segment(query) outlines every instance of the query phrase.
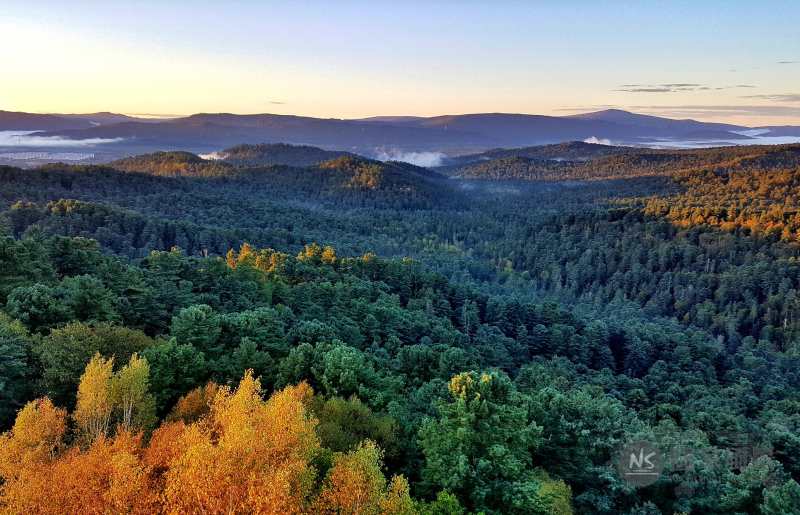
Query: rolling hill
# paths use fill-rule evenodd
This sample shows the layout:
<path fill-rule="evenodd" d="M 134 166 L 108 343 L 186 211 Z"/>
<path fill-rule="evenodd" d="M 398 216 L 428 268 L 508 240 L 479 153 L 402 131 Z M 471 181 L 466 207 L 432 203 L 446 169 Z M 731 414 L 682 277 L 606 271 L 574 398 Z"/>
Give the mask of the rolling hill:
<path fill-rule="evenodd" d="M 89 128 L 93 125 L 88 120 L 71 118 L 67 116 L 5 111 L 0 111 L 0 131 L 48 131 L 77 130 Z"/>
<path fill-rule="evenodd" d="M 218 153 L 221 159 L 228 163 L 241 167 L 278 165 L 301 166 L 310 166 L 343 156 L 354 156 L 354 154 L 340 151 L 330 151 L 315 147 L 304 145 L 292 145 L 280 143 L 274 144 L 257 144 L 253 145 L 243 144 L 228 148 Z"/>
<path fill-rule="evenodd" d="M 80 140 L 96 139 L 117 140 L 114 148 L 135 147 L 138 152 L 144 149 L 180 149 L 198 152 L 214 151 L 240 144 L 282 143 L 317 146 L 327 150 L 337 150 L 377 156 L 381 149 L 394 149 L 402 151 L 436 151 L 453 155 L 479 152 L 498 147 L 517 147 L 594 139 L 644 146 L 657 141 L 694 141 L 698 143 L 724 141 L 750 141 L 749 128 L 735 125 L 671 119 L 637 114 L 619 110 L 606 110 L 599 112 L 568 116 L 551 116 L 505 113 L 486 113 L 424 117 L 392 116 L 363 119 L 326 119 L 300 116 L 269 114 L 242 115 L 226 113 L 204 113 L 168 120 L 129 120 L 86 127 L 84 119 L 62 120 L 63 126 L 47 128 L 41 135 Z M 775 135 L 794 133 L 792 127 L 764 128 L 773 131 Z"/>
<path fill-rule="evenodd" d="M 497 149 L 485 153 L 461 157 L 461 164 L 453 164 L 436 169 L 443 173 L 460 179 L 477 180 L 553 181 L 570 180 L 590 180 L 633 177 L 677 175 L 708 167 L 771 169 L 775 167 L 800 166 L 800 144 L 765 146 L 758 145 L 697 149 L 667 150 L 597 145 L 576 142 L 568 144 L 514 149 Z"/>

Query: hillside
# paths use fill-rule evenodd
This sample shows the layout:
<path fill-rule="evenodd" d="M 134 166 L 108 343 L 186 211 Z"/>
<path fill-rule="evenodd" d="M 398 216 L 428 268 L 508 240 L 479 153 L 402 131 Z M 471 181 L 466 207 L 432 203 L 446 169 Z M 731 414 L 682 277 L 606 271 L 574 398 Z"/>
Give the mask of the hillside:
<path fill-rule="evenodd" d="M 47 131 L 76 130 L 89 128 L 93 126 L 88 120 L 80 119 L 72 119 L 68 117 L 46 114 L 39 114 L 20 112 L 0 111 L 0 131 Z"/>
<path fill-rule="evenodd" d="M 161 176 L 183 176 L 206 177 L 224 176 L 233 172 L 233 166 L 224 162 L 205 160 L 194 154 L 187 152 L 171 151 L 173 152 L 159 152 L 120 159 L 109 164 L 112 168 L 123 171 L 144 173 Z"/>
<path fill-rule="evenodd" d="M 189 152 L 158 152 L 123 159 L 99 166 L 77 166 L 53 164 L 26 171 L 6 166 L 0 182 L 5 181 L 10 194 L 21 176 L 25 173 L 30 183 L 46 191 L 52 188 L 59 190 L 65 185 L 70 189 L 83 191 L 89 195 L 81 198 L 102 198 L 108 195 L 145 194 L 148 190 L 165 191 L 190 188 L 212 194 L 225 192 L 279 198 L 304 203 L 317 202 L 353 206 L 415 207 L 420 208 L 449 205 L 460 195 L 446 178 L 434 172 L 407 163 L 375 161 L 348 155 L 307 167 L 279 165 L 246 167 L 238 168 L 225 161 L 203 159 Z M 91 194 L 95 191 L 104 193 L 98 197 Z"/>
<path fill-rule="evenodd" d="M 670 176 L 702 167 L 717 166 L 740 166 L 750 161 L 779 166 L 792 166 L 800 164 L 800 145 L 766 146 L 747 146 L 684 150 L 659 150 L 624 147 L 596 146 L 586 147 L 582 144 L 569 144 L 565 150 L 558 146 L 532 147 L 517 149 L 502 149 L 463 158 L 468 163 L 444 167 L 442 171 L 453 177 L 476 180 L 543 180 L 602 179 L 651 176 Z"/>
<path fill-rule="evenodd" d="M 409 208 L 420 207 L 446 206 L 458 195 L 452 185 L 441 175 L 407 163 L 375 161 L 355 156 L 347 155 L 308 167 L 273 166 L 242 169 L 239 175 L 242 179 L 265 185 L 277 192 L 300 199 L 335 199 L 339 202 L 355 205 L 379 205 Z"/>
<path fill-rule="evenodd" d="M 447 172 L 472 163 L 478 163 L 495 159 L 518 157 L 533 159 L 559 161 L 577 161 L 586 160 L 594 157 L 629 152 L 633 148 L 576 141 L 545 145 L 540 145 L 518 148 L 498 148 L 479 153 L 462 155 L 446 158 L 439 170 Z"/>
<path fill-rule="evenodd" d="M 128 144 L 188 149 L 199 151 L 215 150 L 243 143 L 274 142 L 366 151 L 371 151 L 378 147 L 438 148 L 451 145 L 469 146 L 481 143 L 474 135 L 454 131 L 444 134 L 422 128 L 391 124 L 379 124 L 354 120 L 324 119 L 286 115 L 263 114 L 253 115 L 220 114 L 200 114 L 155 123 L 145 122 L 128 122 L 77 130 L 48 131 L 43 136 L 57 136 L 76 140 L 95 139 L 123 139 Z"/>
<path fill-rule="evenodd" d="M 243 144 L 228 148 L 218 153 L 224 161 L 239 167 L 245 167 L 279 165 L 295 166 L 302 167 L 315 165 L 325 161 L 348 155 L 354 155 L 347 152 L 324 150 L 320 148 L 304 145 L 291 145 L 283 143 L 273 144 Z"/>
<path fill-rule="evenodd" d="M 571 115 L 569 118 L 585 120 L 601 121 L 634 126 L 646 129 L 668 130 L 687 134 L 697 131 L 710 131 L 720 133 L 725 132 L 746 130 L 748 127 L 730 124 L 704 122 L 688 119 L 681 120 L 634 113 L 618 109 L 609 109 L 581 114 Z"/>

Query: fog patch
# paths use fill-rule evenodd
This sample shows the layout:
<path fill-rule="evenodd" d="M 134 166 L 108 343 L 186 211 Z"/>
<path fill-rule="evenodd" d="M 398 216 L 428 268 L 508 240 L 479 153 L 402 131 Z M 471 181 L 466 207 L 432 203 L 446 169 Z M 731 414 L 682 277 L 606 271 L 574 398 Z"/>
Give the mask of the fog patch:
<path fill-rule="evenodd" d="M 197 155 L 202 159 L 207 160 L 223 160 L 227 158 L 227 154 L 223 152 L 214 151 L 209 153 L 202 153 Z"/>
<path fill-rule="evenodd" d="M 659 149 L 679 149 L 704 148 L 726 146 L 759 145 L 776 145 L 800 143 L 800 137 L 796 136 L 760 136 L 745 140 L 727 140 L 721 139 L 710 141 L 676 140 L 668 140 L 666 139 L 644 142 L 636 146 Z"/>
<path fill-rule="evenodd" d="M 124 141 L 125 138 L 109 138 L 71 139 L 58 136 L 36 136 L 40 131 L 0 131 L 0 146 L 13 147 L 86 147 Z"/>
<path fill-rule="evenodd" d="M 95 157 L 95 153 L 67 152 L 58 152 L 35 151 L 31 152 L 0 152 L 0 160 L 43 161 L 79 161 L 91 159 Z"/>
<path fill-rule="evenodd" d="M 611 141 L 608 139 L 602 138 L 598 138 L 594 136 L 593 136 L 583 140 L 584 143 L 595 144 L 605 145 L 609 146 L 612 145 Z"/>
<path fill-rule="evenodd" d="M 770 129 L 747 129 L 749 130 L 733 131 L 729 131 L 731 132 L 742 135 L 751 137 L 762 136 L 771 132 Z"/>
<path fill-rule="evenodd" d="M 406 152 L 396 149 L 389 150 L 376 150 L 375 158 L 381 161 L 400 161 L 405 162 L 422 167 L 432 167 L 441 166 L 446 155 L 441 152 L 430 152 L 426 151 L 420 152 Z"/>

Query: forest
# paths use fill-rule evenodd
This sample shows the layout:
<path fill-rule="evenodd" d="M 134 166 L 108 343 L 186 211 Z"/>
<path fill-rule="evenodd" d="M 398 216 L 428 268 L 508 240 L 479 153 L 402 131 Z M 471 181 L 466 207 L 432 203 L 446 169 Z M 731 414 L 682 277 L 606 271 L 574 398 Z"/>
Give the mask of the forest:
<path fill-rule="evenodd" d="M 97 513 L 560 514 L 783 514 L 800 512 L 800 145 L 726 147 L 700 150 L 657 150 L 572 143 L 488 152 L 454 159 L 434 169 L 291 145 L 241 145 L 210 161 L 186 152 L 160 152 L 96 166 L 53 164 L 29 170 L 0 166 L 0 513 L 77 513 L 92 505 Z M 665 458 L 658 479 L 642 487 L 619 474 L 620 449 L 635 441 L 653 442 Z"/>

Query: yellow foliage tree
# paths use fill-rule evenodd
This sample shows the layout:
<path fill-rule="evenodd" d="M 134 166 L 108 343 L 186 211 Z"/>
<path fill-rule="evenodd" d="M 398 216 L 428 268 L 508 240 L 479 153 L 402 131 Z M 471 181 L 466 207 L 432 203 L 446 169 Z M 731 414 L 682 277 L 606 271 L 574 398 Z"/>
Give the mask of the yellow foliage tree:
<path fill-rule="evenodd" d="M 312 461 L 321 451 L 315 430 L 316 421 L 306 409 L 314 393 L 306 383 L 280 390 L 264 402 L 259 381 L 248 370 L 236 390 L 211 384 L 185 397 L 183 407 L 174 411 L 178 414 L 152 433 L 148 446 L 142 447 L 142 433 L 135 434 L 124 427 L 136 418 L 134 405 L 142 398 L 143 365 L 136 357 L 124 373 L 112 374 L 112 362 L 96 355 L 87 367 L 79 389 L 78 404 L 73 417 L 86 436 L 88 445 L 63 448 L 67 414 L 45 398 L 30 403 L 20 412 L 12 430 L 0 436 L 0 513 L 160 513 L 301 514 L 321 512 L 343 514 L 409 514 L 414 512 L 405 479 L 396 476 L 388 485 L 381 471 L 381 451 L 371 441 L 346 454 L 337 454 L 320 490 Z M 123 420 L 112 437 L 107 436 L 110 413 L 114 404 L 115 398 Z"/>
<path fill-rule="evenodd" d="M 111 398 L 115 410 L 119 412 L 120 425 L 124 430 L 129 431 L 136 429 L 144 429 L 151 426 L 155 419 L 155 399 L 149 392 L 149 365 L 146 359 L 139 357 L 135 352 L 131 357 L 128 364 L 116 373 L 111 380 Z"/>
<path fill-rule="evenodd" d="M 181 420 L 187 423 L 195 422 L 206 415 L 210 411 L 211 405 L 217 394 L 219 387 L 215 382 L 209 382 L 205 386 L 196 388 L 192 390 L 180 398 L 170 413 L 167 417 L 167 421 L 174 421 Z"/>
<path fill-rule="evenodd" d="M 113 406 L 111 394 L 111 381 L 113 373 L 113 358 L 105 359 L 96 353 L 86 367 L 79 383 L 76 407 L 72 417 L 88 442 L 93 442 L 100 437 L 107 435 L 109 428 Z"/>
<path fill-rule="evenodd" d="M 25 508 L 40 499 L 40 491 L 48 487 L 48 469 L 57 456 L 66 428 L 67 414 L 65 410 L 55 407 L 49 399 L 45 398 L 29 402 L 18 414 L 13 428 L 8 432 L 0 436 L 0 511 L 9 513 L 36 512 Z"/>
<path fill-rule="evenodd" d="M 414 513 L 413 503 L 409 495 L 407 483 L 404 478 L 395 476 L 387 489 L 387 482 L 381 471 L 382 454 L 379 448 L 372 441 L 365 441 L 355 450 L 337 456 L 325 479 L 324 486 L 315 504 L 315 512 L 320 513 L 343 515 L 368 515 L 389 514 L 404 515 Z"/>
<path fill-rule="evenodd" d="M 308 461 L 320 446 L 314 431 L 315 421 L 305 412 L 304 403 L 313 393 L 307 384 L 287 388 L 275 394 L 265 403 L 260 396 L 261 385 L 248 371 L 237 389 L 220 388 L 205 419 L 189 426 L 175 439 L 182 452 L 173 459 L 165 475 L 164 497 L 168 510 L 183 513 L 264 513 L 287 514 L 304 512 L 313 484 L 315 473 Z"/>

